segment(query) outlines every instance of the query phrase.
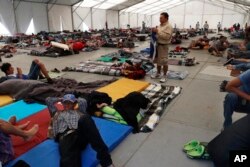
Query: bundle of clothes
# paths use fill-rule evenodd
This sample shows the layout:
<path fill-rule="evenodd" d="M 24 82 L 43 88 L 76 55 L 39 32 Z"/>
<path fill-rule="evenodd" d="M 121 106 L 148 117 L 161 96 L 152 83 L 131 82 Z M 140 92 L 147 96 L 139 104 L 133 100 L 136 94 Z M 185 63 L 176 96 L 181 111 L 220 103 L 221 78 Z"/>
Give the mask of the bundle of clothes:
<path fill-rule="evenodd" d="M 182 47 L 178 46 L 176 46 L 175 49 L 170 51 L 169 53 L 169 57 L 175 57 L 180 56 L 181 58 L 185 58 L 190 51 L 189 52 L 189 48 Z"/>

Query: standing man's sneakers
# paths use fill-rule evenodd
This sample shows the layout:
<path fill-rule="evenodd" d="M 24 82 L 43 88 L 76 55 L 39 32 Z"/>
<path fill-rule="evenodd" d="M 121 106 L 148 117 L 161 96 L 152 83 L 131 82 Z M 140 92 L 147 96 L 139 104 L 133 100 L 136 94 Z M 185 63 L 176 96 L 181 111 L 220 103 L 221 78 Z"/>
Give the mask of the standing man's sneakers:
<path fill-rule="evenodd" d="M 156 73 L 150 76 L 152 77 L 150 78 L 155 79 L 159 79 L 160 78 L 160 74 Z"/>
<path fill-rule="evenodd" d="M 167 76 L 165 75 L 164 74 L 160 80 L 161 83 L 165 83 L 167 80 Z"/>

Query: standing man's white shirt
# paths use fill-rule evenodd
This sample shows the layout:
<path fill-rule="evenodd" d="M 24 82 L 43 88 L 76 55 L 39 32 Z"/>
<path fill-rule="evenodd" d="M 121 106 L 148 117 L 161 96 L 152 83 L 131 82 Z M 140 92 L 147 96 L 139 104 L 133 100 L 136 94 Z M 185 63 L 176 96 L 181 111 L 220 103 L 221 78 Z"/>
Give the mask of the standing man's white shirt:
<path fill-rule="evenodd" d="M 165 22 L 167 23 L 161 24 L 161 25 L 157 27 L 158 31 L 157 36 L 157 40 L 158 44 L 168 44 L 170 43 L 173 31 L 173 29 L 169 22 Z"/>

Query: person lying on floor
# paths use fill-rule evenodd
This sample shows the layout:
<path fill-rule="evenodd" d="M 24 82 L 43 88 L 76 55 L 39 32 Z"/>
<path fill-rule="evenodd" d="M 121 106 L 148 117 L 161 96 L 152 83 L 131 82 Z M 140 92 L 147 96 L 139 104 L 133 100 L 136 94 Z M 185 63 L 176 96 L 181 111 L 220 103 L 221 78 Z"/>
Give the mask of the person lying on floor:
<path fill-rule="evenodd" d="M 248 41 L 249 40 L 245 40 L 245 41 L 239 44 L 240 45 L 235 45 L 230 49 L 228 51 L 228 55 L 227 57 L 228 59 L 233 58 L 239 58 L 250 59 L 250 40 Z"/>
<path fill-rule="evenodd" d="M 17 51 L 16 48 L 10 45 L 7 45 L 5 46 L 0 49 L 0 53 L 15 53 Z"/>
<path fill-rule="evenodd" d="M 250 69 L 250 59 L 235 59 L 231 58 L 224 66 L 226 65 L 228 70 L 233 70 L 246 71 Z"/>
<path fill-rule="evenodd" d="M 52 79 L 50 77 L 46 68 L 44 64 L 37 59 L 36 59 L 34 60 L 33 60 L 31 65 L 30 70 L 28 75 L 24 75 L 21 68 L 17 67 L 17 74 L 14 74 L 14 69 L 10 63 L 3 63 L 1 67 L 2 72 L 4 72 L 6 76 L 1 78 L 1 80 L 16 79 L 28 79 L 35 80 L 43 78 L 44 77 L 40 74 L 42 73 L 46 78 L 48 82 L 48 83 L 52 83 Z"/>
<path fill-rule="evenodd" d="M 29 141 L 38 131 L 39 130 L 39 126 L 36 124 L 30 129 L 29 130 L 25 130 L 29 124 L 29 122 L 27 122 L 24 124 L 16 126 L 16 117 L 10 117 L 12 118 L 8 122 L 0 119 L 0 162 L 4 165 L 10 161 L 14 159 L 14 154 L 12 145 L 10 135 L 13 135 L 22 137 L 25 141 Z"/>
<path fill-rule="evenodd" d="M 222 56 L 222 52 L 226 50 L 229 46 L 229 42 L 227 41 L 227 37 L 223 36 L 221 36 L 218 40 L 214 41 L 211 46 L 208 50 L 209 53 L 215 56 Z"/>
<path fill-rule="evenodd" d="M 192 41 L 188 48 L 190 49 L 194 48 L 199 47 L 199 49 L 203 49 L 204 47 L 209 45 L 209 38 L 208 40 L 207 36 L 203 36 L 203 38 L 199 38 L 198 40 L 192 40 Z"/>
<path fill-rule="evenodd" d="M 52 116 L 52 135 L 59 144 L 59 149 L 61 157 L 60 160 L 60 167 L 81 167 L 81 153 L 86 147 L 89 143 L 97 153 L 97 157 L 100 161 L 100 164 L 104 167 L 112 167 L 112 160 L 106 145 L 102 139 L 96 126 L 94 122 L 90 116 L 86 113 L 87 104 L 86 100 L 81 98 L 76 99 L 73 94 L 67 94 L 60 98 L 49 97 L 46 99 L 46 103 L 50 112 Z M 63 106 L 63 111 L 59 111 L 55 105 L 58 102 L 62 102 Z M 78 110 L 75 109 L 76 104 L 78 104 Z"/>
<path fill-rule="evenodd" d="M 228 59 L 233 58 L 241 58 L 250 59 L 250 27 L 248 27 L 246 31 L 245 40 L 243 42 L 238 45 L 233 46 L 233 48 L 228 51 Z"/>
<path fill-rule="evenodd" d="M 226 85 L 226 91 L 230 92 L 226 95 L 224 102 L 224 116 L 225 120 L 224 121 L 223 128 L 225 129 L 231 125 L 232 123 L 232 116 L 234 112 L 250 113 L 250 70 L 247 70 L 238 77 L 235 78 Z"/>

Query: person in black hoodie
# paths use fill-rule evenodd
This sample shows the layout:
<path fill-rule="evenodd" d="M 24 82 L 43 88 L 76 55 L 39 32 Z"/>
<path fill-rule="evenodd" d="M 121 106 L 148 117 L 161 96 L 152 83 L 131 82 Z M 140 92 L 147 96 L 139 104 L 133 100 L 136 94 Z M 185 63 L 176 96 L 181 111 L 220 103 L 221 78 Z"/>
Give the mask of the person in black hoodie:
<path fill-rule="evenodd" d="M 138 123 L 137 118 L 136 118 L 141 108 L 142 109 L 146 109 L 148 105 L 150 102 L 151 101 L 142 94 L 138 92 L 133 92 L 131 93 L 130 93 L 126 96 L 123 98 L 118 99 L 113 105 L 115 110 L 119 112 L 119 113 L 127 123 L 129 125 L 133 127 L 133 133 L 138 133 L 139 131 L 139 127 Z"/>

